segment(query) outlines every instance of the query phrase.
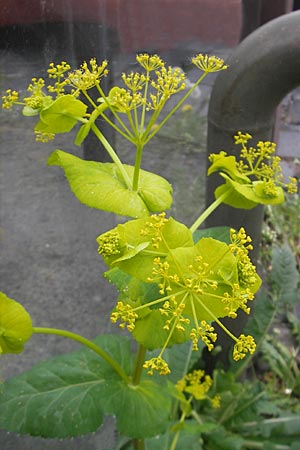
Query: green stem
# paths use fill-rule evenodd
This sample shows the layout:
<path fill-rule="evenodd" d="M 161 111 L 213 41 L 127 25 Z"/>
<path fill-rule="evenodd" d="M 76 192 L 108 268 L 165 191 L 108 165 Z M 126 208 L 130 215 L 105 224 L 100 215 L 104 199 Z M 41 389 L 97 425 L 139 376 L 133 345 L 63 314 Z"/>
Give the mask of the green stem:
<path fill-rule="evenodd" d="M 137 386 L 140 382 L 141 377 L 146 354 L 146 349 L 143 345 L 139 344 L 138 347 L 135 364 L 132 377 L 132 384 Z M 144 439 L 135 439 L 132 441 L 133 445 L 133 449 L 136 450 L 145 450 L 145 444 Z"/>
<path fill-rule="evenodd" d="M 136 357 L 135 365 L 132 377 L 132 384 L 137 386 L 140 382 L 142 372 L 146 354 L 146 349 L 143 345 L 139 344 L 137 352 Z"/>
<path fill-rule="evenodd" d="M 209 308 L 207 308 L 205 304 L 198 298 L 200 297 L 195 297 L 195 298 L 197 301 L 206 311 L 211 317 L 212 320 L 214 321 L 222 328 L 224 332 L 236 342 L 238 342 L 238 338 L 231 333 L 216 316 L 211 312 Z"/>
<path fill-rule="evenodd" d="M 133 179 L 132 189 L 133 191 L 137 191 L 138 190 L 139 176 L 142 158 L 143 146 L 144 145 L 140 142 L 139 141 L 136 145 L 136 155 L 134 172 Z"/>
<path fill-rule="evenodd" d="M 96 84 L 97 89 L 104 101 L 104 102 L 107 106 L 117 121 L 120 125 L 125 131 L 128 135 L 129 138 L 130 136 L 133 140 L 134 137 L 125 124 L 121 119 L 115 110 L 111 105 L 111 104 L 108 99 L 105 95 L 104 92 L 99 84 Z"/>
<path fill-rule="evenodd" d="M 204 72 L 199 78 L 195 84 L 192 87 L 182 98 L 175 106 L 167 115 L 162 121 L 159 125 L 147 138 L 145 142 L 146 143 L 156 134 L 169 119 L 181 106 L 201 82 L 205 77 L 208 73 Z"/>
<path fill-rule="evenodd" d="M 112 159 L 113 161 L 117 166 L 119 170 L 128 189 L 131 189 L 131 181 L 121 161 L 112 147 L 101 132 L 100 131 L 97 126 L 93 123 L 91 126 L 91 128 L 97 137 L 103 145 Z"/>
<path fill-rule="evenodd" d="M 190 232 L 194 233 L 199 227 L 207 218 L 226 198 L 230 193 L 231 195 L 231 189 L 229 189 L 229 190 L 225 192 L 212 203 L 196 220 L 190 228 Z"/>
<path fill-rule="evenodd" d="M 133 449 L 136 450 L 145 450 L 146 446 L 145 448 L 145 443 L 144 439 L 134 439 L 133 442 Z"/>
<path fill-rule="evenodd" d="M 126 133 L 120 128 L 103 113 L 105 112 L 100 112 L 99 115 L 117 132 L 130 142 L 134 144 L 135 143 L 135 139 L 133 138 L 131 134 Z"/>
<path fill-rule="evenodd" d="M 87 347 L 92 350 L 105 360 L 126 383 L 129 384 L 129 378 L 119 364 L 101 348 L 91 341 L 78 334 L 65 330 L 57 329 L 53 328 L 39 327 L 33 327 L 32 331 L 36 334 L 49 334 L 58 335 L 67 338 L 71 339 Z"/>
<path fill-rule="evenodd" d="M 145 124 L 145 117 L 147 101 L 148 90 L 149 82 L 149 70 L 147 70 L 146 73 L 146 80 L 144 92 L 144 103 L 142 107 L 141 119 L 140 124 L 140 129 L 139 131 L 142 136 Z"/>
<path fill-rule="evenodd" d="M 175 435 L 173 439 L 169 450 L 175 450 L 176 448 L 179 437 L 181 431 L 181 427 L 179 427 L 179 428 Z M 179 422 L 179 424 L 185 423 L 184 422 L 187 413 L 186 412 L 182 412 Z M 191 403 L 192 399 L 192 395 L 188 400 L 189 403 Z"/>

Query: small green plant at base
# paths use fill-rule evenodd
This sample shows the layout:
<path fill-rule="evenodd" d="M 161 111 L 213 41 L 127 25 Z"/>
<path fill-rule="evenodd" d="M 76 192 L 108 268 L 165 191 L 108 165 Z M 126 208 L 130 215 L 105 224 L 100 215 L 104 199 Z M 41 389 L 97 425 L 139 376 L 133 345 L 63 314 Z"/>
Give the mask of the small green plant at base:
<path fill-rule="evenodd" d="M 199 54 L 191 60 L 200 71 L 199 79 L 181 98 L 163 119 L 161 114 L 170 97 L 185 90 L 185 75 L 181 70 L 169 67 L 156 55 L 141 54 L 136 57 L 141 71 L 122 75 L 123 87 L 115 86 L 106 94 L 101 87 L 101 80 L 108 72 L 106 60 L 98 65 L 95 57 L 74 71 L 66 62 L 56 65 L 52 62 L 47 72 L 52 83 L 47 87 L 45 80 L 33 78 L 28 88 L 29 96 L 21 99 L 17 91 L 8 90 L 3 98 L 3 107 L 8 109 L 15 104 L 22 105 L 24 116 L 36 116 L 38 120 L 34 130 L 38 141 L 47 141 L 80 125 L 74 142 L 79 146 L 91 131 L 95 134 L 113 160 L 110 164 L 86 161 L 60 150 L 53 151 L 47 164 L 62 167 L 75 197 L 86 205 L 131 218 L 113 229 L 103 231 L 97 239 L 99 253 L 109 268 L 104 276 L 118 288 L 119 297 L 112 305 L 111 321 L 128 330 L 137 345 L 136 353 L 132 352 L 130 338 L 122 336 L 102 335 L 91 341 L 71 331 L 33 325 L 30 316 L 19 303 L 2 293 L 0 299 L 0 353 L 19 353 L 32 334 L 53 334 L 72 339 L 84 346 L 81 350 L 43 362 L 22 375 L 5 381 L 0 398 L 0 427 L 7 430 L 35 436 L 64 438 L 81 435 L 97 430 L 101 425 L 104 415 L 115 415 L 119 433 L 127 438 L 118 448 L 125 448 L 129 441 L 135 450 L 154 449 L 159 436 L 167 449 L 201 448 L 208 434 L 210 442 L 206 448 L 214 448 L 214 430 L 222 442 L 224 416 L 218 417 L 216 411 L 222 408 L 222 389 L 215 379 L 200 369 L 192 369 L 196 357 L 205 345 L 210 352 L 214 349 L 219 327 L 233 340 L 233 360 L 238 362 L 255 352 L 256 344 L 251 333 L 235 336 L 221 321 L 225 316 L 235 320 L 238 309 L 250 314 L 249 304 L 262 283 L 248 254 L 252 251 L 251 239 L 243 228 L 237 230 L 225 228 L 199 231 L 200 224 L 222 203 L 238 208 L 251 209 L 260 204 L 281 204 L 285 197 L 284 192 L 295 193 L 299 189 L 294 178 L 285 183 L 281 174 L 280 159 L 274 155 L 275 143 L 259 141 L 255 148 L 247 144 L 253 136 L 239 131 L 234 138 L 241 151 L 240 160 L 223 152 L 210 155 L 209 175 L 218 171 L 224 182 L 215 191 L 215 201 L 191 224 L 181 223 L 166 213 L 172 202 L 172 187 L 166 178 L 141 169 L 144 148 L 209 73 L 226 69 L 224 61 L 216 57 Z M 122 162 L 95 122 L 99 115 L 135 147 L 135 165 L 131 166 Z M 100 99 L 94 101 L 90 89 L 96 89 Z"/>

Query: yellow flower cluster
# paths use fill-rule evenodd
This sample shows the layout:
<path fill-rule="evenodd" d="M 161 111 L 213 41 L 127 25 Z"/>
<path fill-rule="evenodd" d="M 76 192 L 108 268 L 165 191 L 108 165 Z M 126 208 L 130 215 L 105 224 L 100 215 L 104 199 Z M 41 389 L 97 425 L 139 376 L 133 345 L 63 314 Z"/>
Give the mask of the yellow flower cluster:
<path fill-rule="evenodd" d="M 238 316 L 236 312 L 238 308 L 242 309 L 246 314 L 250 314 L 250 307 L 247 306 L 247 302 L 254 299 L 254 295 L 249 288 L 241 289 L 239 284 L 234 284 L 233 286 L 231 296 L 225 291 L 224 296 L 221 301 L 226 305 L 225 309 L 227 312 L 227 316 L 234 319 Z"/>
<path fill-rule="evenodd" d="M 169 220 L 166 216 L 165 212 L 158 214 L 154 214 L 150 216 L 150 220 L 146 222 L 145 227 L 141 230 L 140 234 L 143 236 L 150 236 L 152 245 L 155 249 L 158 249 L 162 241 L 162 237 L 161 234 L 162 230 Z"/>
<path fill-rule="evenodd" d="M 146 82 L 147 78 L 144 74 L 142 74 L 131 72 L 131 73 L 127 75 L 124 72 L 122 75 L 122 79 L 124 83 L 131 91 L 135 92 L 141 90 L 144 86 Z"/>
<path fill-rule="evenodd" d="M 151 82 L 151 86 L 156 89 L 158 94 L 162 96 L 163 100 L 167 99 L 171 96 L 185 89 L 186 85 L 184 81 L 185 79 L 185 75 L 181 69 L 177 68 L 167 67 L 169 68 L 162 67 L 160 70 L 155 72 L 157 78 Z"/>
<path fill-rule="evenodd" d="M 121 253 L 121 249 L 120 238 L 118 233 L 114 231 L 108 231 L 97 238 L 97 241 L 99 245 L 98 249 L 98 253 L 104 257 L 108 257 L 113 255 L 117 255 Z"/>
<path fill-rule="evenodd" d="M 218 72 L 218 71 L 227 69 L 228 65 L 225 65 L 224 60 L 215 56 L 202 55 L 201 53 L 192 58 L 192 62 L 195 66 L 201 70 L 206 73 L 213 72 Z"/>
<path fill-rule="evenodd" d="M 122 301 L 118 301 L 116 306 L 116 310 L 111 314 L 111 322 L 115 324 L 118 320 L 122 320 L 119 326 L 123 329 L 127 326 L 128 331 L 132 332 L 133 331 L 135 326 L 135 322 L 138 317 L 137 313 L 135 312 L 133 307 L 127 303 L 128 304 L 124 304 Z"/>
<path fill-rule="evenodd" d="M 234 346 L 233 354 L 233 358 L 235 361 L 239 361 L 245 357 L 247 353 L 253 354 L 254 353 L 256 348 L 256 344 L 253 337 L 250 335 L 246 336 L 242 333 L 237 340 L 235 345 Z"/>
<path fill-rule="evenodd" d="M 241 159 L 237 164 L 238 170 L 248 176 L 254 175 L 257 179 L 264 182 L 263 191 L 265 195 L 271 198 L 278 196 L 277 186 L 285 187 L 290 194 L 296 193 L 298 189 L 297 185 L 297 181 L 295 177 L 289 177 L 289 182 L 285 184 L 281 166 L 281 159 L 279 156 L 275 156 L 276 144 L 269 141 L 259 141 L 256 147 L 258 148 L 247 147 L 247 142 L 253 137 L 248 133 L 243 133 L 239 131 L 235 137 L 234 135 L 235 144 L 241 144 L 242 148 L 240 153 Z"/>
<path fill-rule="evenodd" d="M 230 235 L 231 243 L 229 246 L 230 249 L 237 258 L 237 262 L 240 284 L 243 285 L 250 285 L 255 283 L 257 279 L 256 276 L 256 267 L 252 263 L 248 255 L 249 250 L 253 250 L 253 246 L 249 243 L 251 243 L 251 237 L 246 235 L 245 229 L 242 226 L 237 233 L 234 229 L 230 229 Z"/>
<path fill-rule="evenodd" d="M 148 375 L 153 375 L 153 370 L 157 371 L 162 375 L 168 375 L 170 372 L 168 365 L 165 360 L 164 360 L 159 356 L 151 359 L 147 361 L 143 364 L 143 367 L 148 370 L 147 371 Z"/>
<path fill-rule="evenodd" d="M 190 337 L 192 340 L 193 348 L 192 346 L 193 351 L 198 351 L 198 342 L 200 338 L 203 342 L 204 342 L 210 352 L 214 347 L 214 343 L 215 343 L 217 339 L 217 335 L 214 331 L 214 327 L 213 327 L 205 321 L 203 320 L 200 325 L 196 328 L 191 329 Z"/>
<path fill-rule="evenodd" d="M 175 328 L 179 331 L 185 331 L 183 324 L 187 325 L 191 322 L 189 319 L 182 316 L 183 311 L 185 307 L 185 305 L 183 301 L 178 304 L 174 295 L 169 300 L 165 301 L 163 305 L 159 310 L 162 315 L 169 317 L 165 322 L 164 330 L 169 331 L 171 323 L 175 321 Z"/>
<path fill-rule="evenodd" d="M 37 131 L 34 131 L 35 137 L 36 137 L 36 141 L 39 142 L 45 143 L 50 141 L 54 139 L 55 135 L 54 133 L 50 133 Z"/>
<path fill-rule="evenodd" d="M 178 382 L 176 385 L 177 390 L 182 393 L 184 392 L 191 395 L 193 399 L 200 400 L 209 400 L 214 408 L 220 408 L 220 397 L 221 396 L 217 395 L 212 398 L 208 396 L 208 392 L 212 386 L 213 382 L 212 378 L 208 375 L 205 374 L 204 370 L 195 370 L 191 373 L 189 373 L 180 380 Z"/>
<path fill-rule="evenodd" d="M 17 102 L 19 98 L 19 94 L 18 92 L 14 90 L 9 89 L 7 90 L 6 91 L 6 95 L 4 96 L 2 96 L 2 108 L 5 109 L 10 109 Z"/>
<path fill-rule="evenodd" d="M 137 62 L 147 71 L 145 72 L 150 72 L 158 69 L 164 66 L 164 62 L 163 61 L 158 55 L 140 54 L 136 56 L 136 58 Z"/>
<path fill-rule="evenodd" d="M 128 113 L 132 110 L 134 110 L 144 104 L 144 100 L 140 92 L 134 92 L 136 91 L 131 92 L 123 88 L 114 88 L 113 93 L 109 96 L 110 105 L 117 111 L 121 113 Z"/>
<path fill-rule="evenodd" d="M 79 91 L 85 92 L 95 86 L 99 84 L 101 78 L 108 75 L 108 71 L 106 68 L 108 63 L 105 59 L 99 66 L 96 59 L 97 58 L 92 58 L 89 63 L 85 62 L 80 66 L 80 68 L 68 74 L 68 79 L 67 77 L 68 84 L 72 86 Z"/>
<path fill-rule="evenodd" d="M 55 65 L 53 62 L 49 64 L 49 68 L 47 71 L 48 75 L 49 73 L 49 78 L 57 79 L 60 80 L 60 78 L 64 76 L 65 73 L 71 69 L 71 67 L 67 62 L 63 61 L 59 64 Z"/>

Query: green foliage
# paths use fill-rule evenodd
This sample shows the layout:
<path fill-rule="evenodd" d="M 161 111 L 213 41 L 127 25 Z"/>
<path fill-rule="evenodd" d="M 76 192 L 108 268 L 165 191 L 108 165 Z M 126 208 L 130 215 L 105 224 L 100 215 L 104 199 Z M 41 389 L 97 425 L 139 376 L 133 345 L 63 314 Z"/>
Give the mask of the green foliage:
<path fill-rule="evenodd" d="M 58 98 L 53 103 L 41 110 L 40 119 L 34 130 L 45 133 L 63 133 L 71 131 L 78 121 L 83 118 L 87 110 L 87 106 L 79 100 L 75 99 L 73 95 L 66 95 Z"/>
<path fill-rule="evenodd" d="M 19 353 L 23 351 L 24 343 L 32 336 L 32 324 L 30 316 L 21 304 L 9 298 L 2 292 L 0 292 L 0 355 L 3 353 Z"/>
<path fill-rule="evenodd" d="M 77 157 L 57 149 L 48 159 L 48 165 L 54 165 L 63 168 L 71 189 L 78 199 L 80 201 L 90 207 L 112 212 L 126 216 L 137 217 L 141 217 L 149 215 L 149 211 L 161 211 L 170 207 L 172 200 L 172 187 L 166 180 L 159 176 L 152 173 L 141 170 L 140 179 L 140 187 L 139 191 L 133 191 L 127 187 L 121 174 L 116 165 L 112 163 L 101 163 L 89 161 L 84 161 Z M 132 180 L 134 169 L 132 166 L 124 165 L 127 174 Z"/>
<path fill-rule="evenodd" d="M 118 376 L 109 364 L 102 360 L 92 351 L 87 348 L 43 362 L 21 375 L 10 379 L 5 383 L 3 393 L 0 398 L 0 427 L 9 431 L 16 431 L 22 434 L 28 433 L 34 436 L 66 438 L 85 434 L 96 430 L 100 427 L 104 414 L 112 414 L 116 416 L 118 430 L 123 434 L 133 437 L 142 437 L 155 435 L 164 431 L 168 423 L 168 415 L 171 404 L 171 399 L 167 386 L 157 385 L 152 380 L 144 380 L 138 386 L 128 385 Z M 129 340 L 123 337 L 111 335 L 97 337 L 95 342 L 116 359 L 129 376 L 131 372 L 133 361 Z"/>

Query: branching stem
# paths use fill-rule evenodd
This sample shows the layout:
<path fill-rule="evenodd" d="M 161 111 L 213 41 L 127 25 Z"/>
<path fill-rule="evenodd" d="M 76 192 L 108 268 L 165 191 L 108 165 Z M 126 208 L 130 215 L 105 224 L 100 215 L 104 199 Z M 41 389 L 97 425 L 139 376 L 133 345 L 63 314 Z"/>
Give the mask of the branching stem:
<path fill-rule="evenodd" d="M 33 327 L 32 331 L 36 334 L 50 334 L 57 335 L 74 340 L 94 351 L 96 353 L 108 363 L 127 384 L 129 383 L 129 378 L 119 364 L 109 355 L 100 347 L 93 342 L 87 339 L 82 336 L 72 332 L 65 330 L 57 329 L 53 328 L 39 327 Z"/>

